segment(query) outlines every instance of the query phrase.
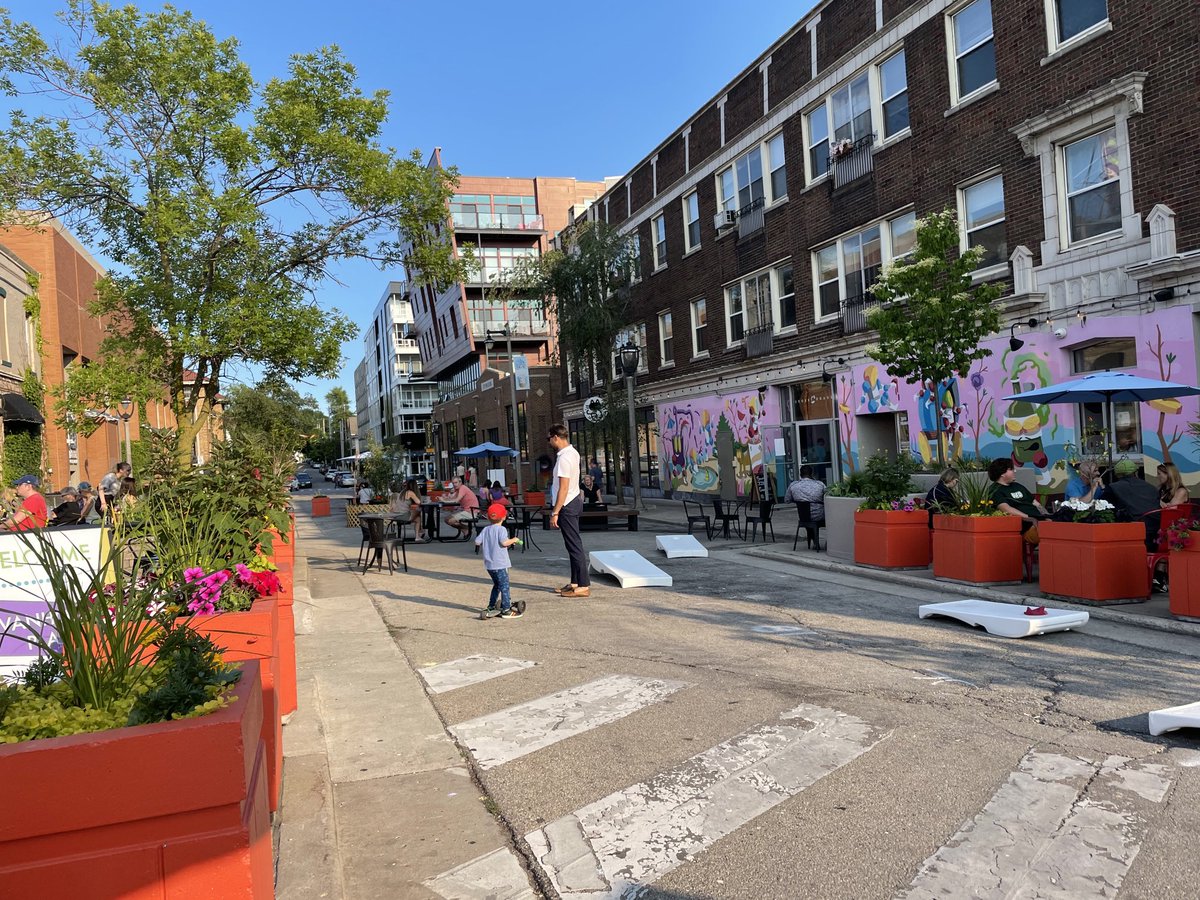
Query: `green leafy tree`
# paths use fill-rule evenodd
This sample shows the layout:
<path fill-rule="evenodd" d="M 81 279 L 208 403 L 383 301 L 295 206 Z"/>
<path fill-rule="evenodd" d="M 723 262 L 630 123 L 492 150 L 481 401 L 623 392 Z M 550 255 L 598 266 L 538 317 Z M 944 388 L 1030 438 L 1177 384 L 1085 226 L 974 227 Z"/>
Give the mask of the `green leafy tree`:
<path fill-rule="evenodd" d="M 920 383 L 931 382 L 936 396 L 943 381 L 955 375 L 969 372 L 972 363 L 991 354 L 980 342 L 999 329 L 1000 315 L 993 303 L 1001 295 L 1001 287 L 995 283 L 972 284 L 972 278 L 985 251 L 981 246 L 959 251 L 959 229 L 956 215 L 948 210 L 923 217 L 916 222 L 916 248 L 910 259 L 887 266 L 871 291 L 882 305 L 868 313 L 867 324 L 879 332 L 879 343 L 868 352 L 888 369 L 891 375 Z M 938 453 L 944 460 L 940 404 L 936 414 Z"/>
<path fill-rule="evenodd" d="M 107 321 L 100 359 L 74 373 L 58 400 L 61 420 L 82 422 L 84 409 L 109 407 L 127 395 L 141 404 L 166 392 L 181 429 L 181 453 L 207 424 L 231 362 L 253 364 L 285 377 L 334 376 L 340 368 L 340 346 L 356 332 L 347 316 L 320 308 L 313 295 L 339 260 L 364 257 L 445 283 L 457 279 L 462 269 L 440 229 L 457 173 L 424 166 L 417 152 L 402 158 L 379 141 L 388 106 L 386 92 L 363 93 L 355 70 L 335 46 L 291 57 L 288 76 L 259 84 L 239 57 L 236 39 L 218 40 L 204 23 L 170 5 L 154 13 L 87 0 L 67 0 L 60 33 L 48 42 L 35 27 L 0 14 L 0 88 L 58 114 L 13 113 L 0 145 L 0 209 L 5 223 L 36 224 L 54 215 L 116 265 L 100 283 L 93 312 Z"/>
<path fill-rule="evenodd" d="M 348 431 L 347 423 L 353 413 L 347 393 L 342 387 L 335 387 L 326 394 L 326 403 L 332 429 L 335 451 L 338 457 L 346 456 L 345 442 Z"/>
<path fill-rule="evenodd" d="M 304 397 L 286 382 L 276 377 L 267 377 L 253 387 L 237 384 L 228 391 L 224 412 L 224 425 L 233 436 L 259 435 L 269 439 L 276 445 L 292 450 L 298 450 L 324 431 L 324 416 L 313 397 Z"/>

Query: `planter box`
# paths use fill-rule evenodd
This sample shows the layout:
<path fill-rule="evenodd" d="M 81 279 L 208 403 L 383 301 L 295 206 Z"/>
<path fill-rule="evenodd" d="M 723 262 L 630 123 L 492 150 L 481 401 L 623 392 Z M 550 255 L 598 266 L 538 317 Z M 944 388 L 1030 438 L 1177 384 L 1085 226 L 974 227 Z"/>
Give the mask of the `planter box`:
<path fill-rule="evenodd" d="M 281 591 L 276 597 L 279 610 L 278 632 L 277 687 L 278 711 L 281 718 L 295 712 L 298 707 L 294 607 L 294 565 L 290 563 L 279 563 L 277 573 L 281 583 Z"/>
<path fill-rule="evenodd" d="M 1148 600 L 1149 588 L 1146 567 L 1145 526 L 1140 522 L 1099 524 L 1095 525 L 1069 522 L 1044 521 L 1039 523 L 1039 584 L 1041 591 L 1049 596 L 1097 602 L 1131 602 Z"/>
<path fill-rule="evenodd" d="M 854 561 L 855 534 L 854 519 L 855 513 L 865 498 L 859 497 L 835 497 L 827 494 L 824 499 L 825 511 L 825 528 L 828 557 L 850 562 Z"/>
<path fill-rule="evenodd" d="M 930 539 L 928 525 L 928 512 L 922 508 L 909 512 L 890 510 L 861 510 L 854 513 L 854 561 L 859 564 L 881 568 L 926 568 L 930 561 Z"/>
<path fill-rule="evenodd" d="M 263 712 L 258 663 L 246 662 L 232 705 L 204 717 L 0 746 L 0 775 L 4 785 L 6 814 L 0 818 L 0 892 L 6 897 L 110 897 L 178 900 L 273 897 L 273 859 L 261 731 Z"/>
<path fill-rule="evenodd" d="M 546 505 L 547 496 L 545 492 L 533 491 L 526 491 L 525 496 L 525 504 L 534 507 L 542 507 Z"/>
<path fill-rule="evenodd" d="M 222 650 L 222 657 L 228 661 L 257 661 L 260 665 L 263 706 L 262 736 L 266 746 L 267 793 L 270 812 L 276 812 L 279 803 L 282 768 L 282 730 L 277 689 L 279 661 L 279 604 L 275 596 L 256 600 L 249 611 L 241 612 L 226 612 L 211 616 L 199 616 L 186 620 L 192 629 L 211 638 Z"/>
<path fill-rule="evenodd" d="M 319 497 L 313 496 L 311 504 L 311 515 L 315 517 L 330 516 L 330 497 Z"/>
<path fill-rule="evenodd" d="M 1169 557 L 1169 610 L 1172 615 L 1185 618 L 1200 620 L 1200 543 L 1193 539 L 1192 545 L 1180 550 L 1171 550 Z"/>
<path fill-rule="evenodd" d="M 1023 574 L 1021 519 L 1010 516 L 974 517 L 935 514 L 933 538 L 933 571 L 936 578 L 973 583 L 1020 583 Z"/>

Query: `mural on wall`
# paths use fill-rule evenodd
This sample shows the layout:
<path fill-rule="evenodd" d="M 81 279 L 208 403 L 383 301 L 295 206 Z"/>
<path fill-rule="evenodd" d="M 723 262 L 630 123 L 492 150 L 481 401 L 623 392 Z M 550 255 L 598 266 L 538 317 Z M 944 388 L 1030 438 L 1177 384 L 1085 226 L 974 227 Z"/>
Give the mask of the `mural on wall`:
<path fill-rule="evenodd" d="M 1027 334 L 1024 347 L 1011 351 L 1006 337 L 984 342 L 993 351 L 964 376 L 941 383 L 935 392 L 931 384 L 890 386 L 893 382 L 878 363 L 870 362 L 839 377 L 839 383 L 860 385 L 853 407 L 850 393 L 839 393 L 839 428 L 843 451 L 843 472 L 859 467 L 856 416 L 907 413 L 910 424 L 910 451 L 927 463 L 933 460 L 939 416 L 950 459 L 1010 457 L 1017 466 L 1035 469 L 1042 493 L 1061 492 L 1068 476 L 1066 460 L 1077 459 L 1088 435 L 1079 435 L 1081 413 L 1076 405 L 1047 405 L 1002 398 L 1079 377 L 1074 365 L 1074 351 L 1107 341 L 1121 341 L 1136 352 L 1136 365 L 1124 369 L 1140 376 L 1196 385 L 1197 369 L 1192 314 L 1187 308 L 1156 310 L 1146 315 L 1081 318 L 1073 321 L 1064 338 L 1056 339 L 1044 329 Z M 1123 446 L 1117 452 L 1144 459 L 1149 469 L 1159 461 L 1175 462 L 1190 484 L 1200 483 L 1200 447 L 1187 438 L 1188 424 L 1197 420 L 1197 398 L 1179 398 L 1140 404 L 1140 443 L 1137 450 Z M 884 388 L 890 402 L 883 404 Z"/>
<path fill-rule="evenodd" d="M 773 473 L 775 459 L 772 446 L 765 436 L 765 429 L 778 427 L 780 420 L 780 409 L 776 389 L 765 387 L 723 396 L 711 395 L 659 405 L 656 411 L 659 429 L 661 473 L 664 490 L 717 493 L 720 487 L 716 432 L 727 430 L 732 433 L 734 449 L 734 470 L 738 495 L 748 494 L 754 475 L 767 470 Z"/>

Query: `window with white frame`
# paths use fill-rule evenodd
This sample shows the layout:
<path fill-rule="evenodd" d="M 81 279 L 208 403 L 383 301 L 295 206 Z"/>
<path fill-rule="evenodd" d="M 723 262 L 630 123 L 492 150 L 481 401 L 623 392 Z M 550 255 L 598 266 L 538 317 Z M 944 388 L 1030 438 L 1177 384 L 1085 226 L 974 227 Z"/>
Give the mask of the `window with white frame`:
<path fill-rule="evenodd" d="M 630 236 L 630 283 L 633 284 L 640 282 L 642 269 L 640 239 L 640 235 L 635 233 Z"/>
<path fill-rule="evenodd" d="M 572 358 L 568 355 L 565 359 L 565 365 L 567 385 L 567 389 L 568 393 L 574 393 L 577 388 L 575 373 L 575 369 Z"/>
<path fill-rule="evenodd" d="M 1075 39 L 1098 30 L 1108 22 L 1107 0 L 1046 0 L 1047 22 L 1049 28 L 1050 48 L 1051 52 Z"/>
<path fill-rule="evenodd" d="M 696 357 L 707 353 L 706 340 L 707 315 L 706 308 L 706 301 L 703 297 L 690 303 L 690 312 L 692 335 L 692 356 Z"/>
<path fill-rule="evenodd" d="M 911 211 L 889 220 L 887 231 L 890 237 L 890 259 L 894 261 L 904 259 L 910 256 L 915 249 L 916 242 L 915 227 L 915 212 Z"/>
<path fill-rule="evenodd" d="M 779 328 L 790 328 L 796 326 L 796 315 L 794 277 L 794 267 L 790 263 L 777 269 L 775 275 L 779 314 L 777 320 Z"/>
<path fill-rule="evenodd" d="M 698 191 L 693 191 L 683 198 L 682 203 L 684 227 L 684 234 L 685 252 L 689 252 L 699 247 L 701 242 Z"/>
<path fill-rule="evenodd" d="M 648 370 L 647 337 L 647 327 L 645 323 L 640 323 L 626 328 L 619 332 L 616 338 L 612 363 L 613 378 L 618 379 L 623 377 L 619 358 L 620 350 L 631 342 L 640 349 L 637 374 L 646 374 Z"/>
<path fill-rule="evenodd" d="M 879 65 L 880 92 L 883 136 L 885 140 L 909 128 L 910 124 L 907 91 L 907 78 L 905 52 L 901 50 Z"/>
<path fill-rule="evenodd" d="M 831 95 L 829 105 L 833 135 L 835 143 L 847 140 L 853 143 L 872 134 L 873 130 L 869 74 L 864 72 L 836 91 Z"/>
<path fill-rule="evenodd" d="M 736 212 L 738 209 L 736 184 L 733 167 L 731 166 L 719 172 L 717 179 L 717 194 L 720 212 L 731 211 Z"/>
<path fill-rule="evenodd" d="M 726 287 L 724 291 L 725 297 L 725 307 L 727 344 L 731 345 L 742 340 L 744 336 L 745 326 L 745 319 L 741 283 L 737 282 Z"/>
<path fill-rule="evenodd" d="M 786 163 L 782 133 L 776 133 L 740 156 L 730 165 L 718 172 L 716 176 L 716 194 L 720 211 L 741 210 L 755 203 L 773 203 L 787 196 Z"/>
<path fill-rule="evenodd" d="M 1083 241 L 1123 229 L 1120 191 L 1121 156 L 1115 127 L 1061 147 L 1063 181 L 1064 211 L 1069 244 Z"/>
<path fill-rule="evenodd" d="M 836 241 L 815 251 L 812 256 L 814 291 L 814 315 L 819 322 L 838 315 L 844 303 L 865 304 L 871 300 L 870 289 L 877 279 L 885 262 L 903 258 L 912 253 L 915 245 L 915 214 L 910 211 L 879 222 L 857 232 L 843 236 Z"/>
<path fill-rule="evenodd" d="M 665 214 L 660 214 L 652 219 L 652 231 L 654 266 L 655 270 L 663 268 L 666 264 L 667 240 Z"/>
<path fill-rule="evenodd" d="M 980 246 L 984 251 L 979 263 L 979 269 L 986 269 L 1005 264 L 1008 258 L 1005 222 L 1005 211 L 1002 174 L 959 188 L 961 248 Z"/>
<path fill-rule="evenodd" d="M 819 250 L 814 256 L 814 278 L 816 285 L 816 313 L 818 320 L 836 316 L 840 309 L 840 284 L 838 245 L 834 244 Z"/>
<path fill-rule="evenodd" d="M 788 262 L 750 274 L 725 287 L 727 343 L 731 345 L 743 339 L 745 331 L 770 328 L 774 333 L 795 325 L 795 294 L 792 262 Z M 697 321 L 693 310 L 693 328 Z"/>
<path fill-rule="evenodd" d="M 951 56 L 950 81 L 952 105 L 957 105 L 996 82 L 996 64 L 991 5 L 991 0 L 974 0 L 947 17 L 948 46 Z"/>
<path fill-rule="evenodd" d="M 664 366 L 673 364 L 673 338 L 672 315 L 670 311 L 658 314 L 660 353 L 660 364 Z"/>
<path fill-rule="evenodd" d="M 779 132 L 766 140 L 767 164 L 769 175 L 768 183 L 771 203 L 787 196 L 786 160 L 783 133 Z"/>
<path fill-rule="evenodd" d="M 805 119 L 808 150 L 808 176 L 810 181 L 825 175 L 828 171 L 830 151 L 829 144 L 829 129 L 827 107 L 826 103 L 822 103 L 806 115 Z"/>

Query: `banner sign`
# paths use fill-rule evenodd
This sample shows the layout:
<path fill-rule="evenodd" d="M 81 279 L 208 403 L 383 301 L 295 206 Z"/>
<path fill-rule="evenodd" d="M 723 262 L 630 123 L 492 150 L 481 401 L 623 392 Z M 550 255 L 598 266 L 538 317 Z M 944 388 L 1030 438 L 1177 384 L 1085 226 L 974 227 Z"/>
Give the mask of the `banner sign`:
<path fill-rule="evenodd" d="M 516 380 L 515 385 L 516 390 L 521 391 L 528 391 L 530 388 L 530 377 L 527 357 L 523 355 L 518 355 L 513 358 L 512 362 L 513 374 Z"/>
<path fill-rule="evenodd" d="M 52 589 L 46 572 L 37 562 L 37 556 L 21 536 L 4 532 L 0 537 L 0 680 L 17 674 L 38 658 L 37 648 L 26 641 L 31 635 L 38 634 L 51 641 L 56 636 L 48 622 L 48 611 L 53 601 Z M 79 570 L 79 578 L 86 584 L 100 567 L 102 544 L 106 542 L 105 529 L 98 525 L 44 530 L 41 534 L 49 539 L 65 562 Z"/>

